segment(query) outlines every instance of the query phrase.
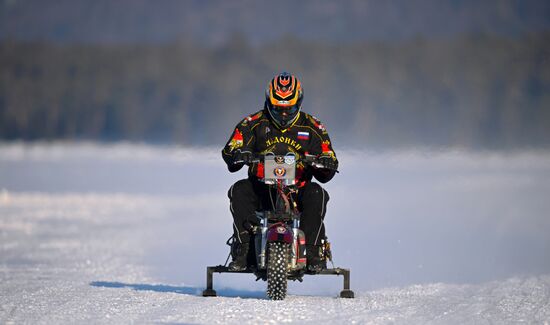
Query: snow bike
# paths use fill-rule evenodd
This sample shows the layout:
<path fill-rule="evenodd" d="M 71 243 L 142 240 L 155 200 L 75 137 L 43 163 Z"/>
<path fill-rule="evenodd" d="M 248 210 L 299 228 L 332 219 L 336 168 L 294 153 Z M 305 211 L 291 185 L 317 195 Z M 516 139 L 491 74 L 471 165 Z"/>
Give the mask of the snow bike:
<path fill-rule="evenodd" d="M 324 258 L 332 263 L 333 268 L 324 269 L 318 272 L 311 272 L 306 269 L 307 262 L 306 257 L 305 235 L 303 231 L 299 229 L 300 221 L 300 215 L 293 194 L 297 193 L 298 188 L 295 182 L 295 173 L 297 164 L 309 165 L 322 168 L 315 156 L 307 155 L 298 161 L 293 153 L 282 156 L 278 156 L 272 153 L 255 158 L 254 162 L 263 162 L 265 176 L 262 181 L 270 187 L 270 192 L 275 193 L 273 209 L 257 211 L 256 215 L 259 220 L 259 225 L 252 227 L 253 238 L 250 242 L 249 252 L 246 269 L 241 271 L 233 271 L 227 267 L 228 257 L 224 265 L 212 266 L 207 267 L 207 286 L 202 295 L 208 297 L 217 295 L 213 287 L 213 273 L 252 273 L 256 275 L 257 279 L 267 281 L 267 296 L 273 300 L 283 300 L 287 295 L 287 280 L 302 281 L 305 274 L 313 275 L 317 274 L 326 275 L 344 275 L 344 287 L 340 294 L 341 298 L 354 298 L 354 293 L 350 288 L 350 270 L 333 266 L 329 242 L 325 238 L 322 243 L 322 253 Z M 227 243 L 229 246 L 234 238 L 230 237 Z"/>

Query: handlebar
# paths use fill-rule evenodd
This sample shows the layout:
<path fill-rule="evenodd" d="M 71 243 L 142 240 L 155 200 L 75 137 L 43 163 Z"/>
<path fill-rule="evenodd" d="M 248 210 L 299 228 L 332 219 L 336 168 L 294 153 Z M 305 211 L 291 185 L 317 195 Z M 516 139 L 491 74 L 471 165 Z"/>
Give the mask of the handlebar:
<path fill-rule="evenodd" d="M 317 168 L 328 168 L 324 166 L 318 156 L 309 154 L 306 154 L 298 159 L 295 154 L 291 153 L 287 153 L 286 155 L 276 155 L 272 153 L 262 154 L 255 154 L 251 152 L 247 151 L 243 151 L 241 154 L 243 159 L 241 160 L 234 161 L 234 164 L 244 163 L 246 164 L 259 163 L 263 163 L 266 156 L 279 156 L 286 157 L 293 156 L 296 162 L 300 162 L 306 165 L 311 166 Z"/>

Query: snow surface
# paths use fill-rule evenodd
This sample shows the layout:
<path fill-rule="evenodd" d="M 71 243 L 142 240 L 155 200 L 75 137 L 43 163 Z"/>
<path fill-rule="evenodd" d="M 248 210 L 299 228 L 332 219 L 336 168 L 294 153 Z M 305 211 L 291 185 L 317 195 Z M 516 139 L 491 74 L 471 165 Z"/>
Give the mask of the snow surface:
<path fill-rule="evenodd" d="M 343 278 L 330 276 L 306 277 L 303 283 L 289 283 L 290 297 L 279 303 L 265 299 L 265 282 L 255 282 L 252 275 L 214 275 L 214 285 L 220 297 L 206 298 L 199 296 L 205 285 L 205 266 L 225 263 L 228 251 L 225 242 L 232 228 L 226 193 L 230 185 L 245 173 L 228 174 L 216 148 L 197 149 L 126 144 L 103 145 L 91 143 L 0 143 L 0 323 L 246 323 L 445 323 L 550 323 L 550 217 L 550 152 L 523 152 L 507 153 L 454 151 L 340 152 L 341 173 L 325 186 L 331 195 L 326 222 L 337 265 L 351 268 L 351 284 L 357 299 L 337 299 Z"/>

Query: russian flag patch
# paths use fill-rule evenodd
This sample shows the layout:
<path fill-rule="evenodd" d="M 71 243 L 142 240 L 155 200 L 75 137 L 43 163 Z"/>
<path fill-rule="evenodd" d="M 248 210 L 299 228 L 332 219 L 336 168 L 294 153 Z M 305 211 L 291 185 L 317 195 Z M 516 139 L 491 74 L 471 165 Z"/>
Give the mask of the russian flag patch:
<path fill-rule="evenodd" d="M 309 140 L 309 132 L 298 132 L 297 138 L 300 140 Z"/>

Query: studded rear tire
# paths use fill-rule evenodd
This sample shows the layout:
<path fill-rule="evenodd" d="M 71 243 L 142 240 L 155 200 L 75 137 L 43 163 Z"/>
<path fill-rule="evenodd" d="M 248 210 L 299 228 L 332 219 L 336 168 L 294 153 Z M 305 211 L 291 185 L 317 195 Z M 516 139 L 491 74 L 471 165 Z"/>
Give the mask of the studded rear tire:
<path fill-rule="evenodd" d="M 290 245 L 282 242 L 270 242 L 268 245 L 267 279 L 267 296 L 273 300 L 281 300 L 285 299 L 287 292 L 287 279 L 289 255 L 289 251 Z"/>

